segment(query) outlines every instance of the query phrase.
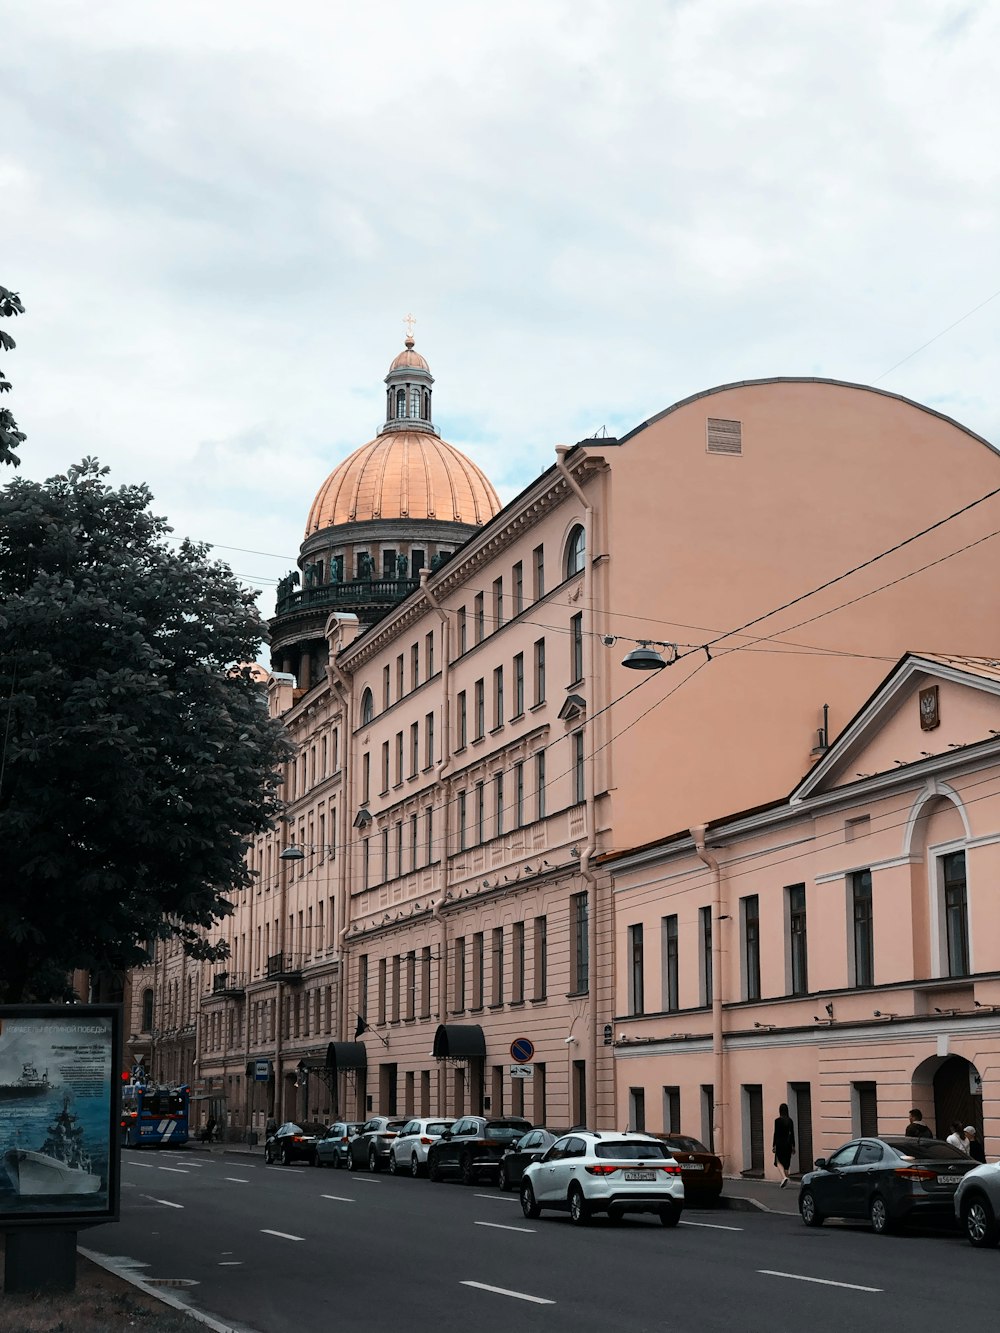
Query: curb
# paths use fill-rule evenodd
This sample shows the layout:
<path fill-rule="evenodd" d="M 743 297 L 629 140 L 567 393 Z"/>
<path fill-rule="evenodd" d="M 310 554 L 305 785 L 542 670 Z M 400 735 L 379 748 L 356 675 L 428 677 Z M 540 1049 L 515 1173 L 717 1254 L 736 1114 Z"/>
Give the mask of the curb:
<path fill-rule="evenodd" d="M 111 1258 L 81 1246 L 77 1246 L 78 1253 L 99 1267 L 128 1283 L 148 1296 L 210 1328 L 215 1333 L 258 1333 L 248 1325 L 235 1325 L 224 1323 L 193 1308 L 179 1298 L 148 1283 L 136 1273 L 133 1262 L 125 1258 Z"/>

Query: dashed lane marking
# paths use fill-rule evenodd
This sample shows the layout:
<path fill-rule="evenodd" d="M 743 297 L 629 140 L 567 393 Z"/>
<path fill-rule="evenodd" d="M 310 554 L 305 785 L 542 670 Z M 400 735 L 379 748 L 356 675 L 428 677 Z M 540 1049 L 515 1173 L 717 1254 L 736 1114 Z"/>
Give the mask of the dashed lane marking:
<path fill-rule="evenodd" d="M 144 1196 L 143 1197 L 151 1200 L 165 1206 L 176 1209 L 183 1209 L 184 1205 L 152 1196 Z"/>
<path fill-rule="evenodd" d="M 346 1202 L 354 1202 L 357 1200 L 343 1196 L 335 1196 L 327 1194 L 323 1194 L 319 1197 L 330 1200 Z"/>
<path fill-rule="evenodd" d="M 461 1281 L 461 1285 L 542 1305 L 554 1305 L 555 1301 L 526 1293 L 520 1292 L 470 1280 Z"/>
<path fill-rule="evenodd" d="M 803 1275 L 773 1270 L 757 1270 L 760 1274 L 842 1288 L 871 1293 L 882 1293 L 883 1289 Z"/>
<path fill-rule="evenodd" d="M 269 1229 L 261 1229 L 262 1234 L 269 1234 L 276 1237 L 300 1242 L 305 1240 L 304 1237 Z"/>
<path fill-rule="evenodd" d="M 479 1193 L 472 1196 L 501 1202 L 518 1204 L 520 1200 L 516 1197 L 512 1197 L 502 1194 L 492 1194 L 488 1195 L 483 1193 Z"/>
<path fill-rule="evenodd" d="M 734 1232 L 742 1232 L 744 1229 L 740 1227 L 736 1227 L 719 1224 L 711 1224 L 707 1223 L 682 1220 L 680 1225 L 686 1226 L 720 1230 Z"/>
<path fill-rule="evenodd" d="M 251 1183 L 248 1179 L 244 1178 L 228 1177 L 224 1177 L 224 1181 L 229 1181 L 235 1183 Z"/>
<path fill-rule="evenodd" d="M 536 1234 L 535 1229 L 512 1226 L 483 1221 L 475 1221 L 474 1224 L 480 1226 L 516 1232 L 523 1234 Z"/>
<path fill-rule="evenodd" d="M 159 1166 L 158 1169 L 168 1172 L 183 1174 L 187 1174 L 189 1173 L 186 1169 L 164 1166 Z"/>
<path fill-rule="evenodd" d="M 242 1261 L 219 1261 L 218 1266 L 242 1266 Z"/>

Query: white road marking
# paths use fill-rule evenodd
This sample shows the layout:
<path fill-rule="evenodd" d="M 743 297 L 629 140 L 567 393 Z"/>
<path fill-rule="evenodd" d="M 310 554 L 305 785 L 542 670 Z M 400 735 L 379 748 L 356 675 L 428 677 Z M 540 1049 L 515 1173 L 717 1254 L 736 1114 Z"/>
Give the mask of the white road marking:
<path fill-rule="evenodd" d="M 744 1228 L 723 1225 L 719 1224 L 712 1224 L 682 1220 L 679 1225 L 735 1232 L 742 1232 Z"/>
<path fill-rule="evenodd" d="M 382 1182 L 370 1176 L 356 1176 L 352 1178 L 357 1182 L 377 1184 Z"/>
<path fill-rule="evenodd" d="M 168 1172 L 184 1174 L 188 1173 L 187 1169 L 164 1166 L 160 1166 L 158 1169 Z"/>
<path fill-rule="evenodd" d="M 511 1226 L 489 1222 L 481 1221 L 474 1221 L 475 1225 L 516 1232 L 524 1234 L 536 1234 L 535 1229 Z"/>
<path fill-rule="evenodd" d="M 512 1197 L 502 1194 L 494 1194 L 488 1195 L 480 1193 L 472 1196 L 475 1197 L 508 1203 L 519 1203 L 518 1197 Z"/>
<path fill-rule="evenodd" d="M 247 1178 L 224 1177 L 224 1180 L 229 1181 L 236 1183 L 251 1183 Z"/>
<path fill-rule="evenodd" d="M 219 1261 L 218 1266 L 242 1266 L 242 1261 Z"/>
<path fill-rule="evenodd" d="M 335 1196 L 328 1194 L 323 1194 L 319 1197 L 335 1201 L 350 1202 L 354 1202 L 357 1200 L 343 1196 Z"/>
<path fill-rule="evenodd" d="M 154 1202 L 176 1209 L 183 1209 L 184 1205 L 161 1199 L 151 1196 L 142 1196 Z"/>
<path fill-rule="evenodd" d="M 462 1285 L 542 1305 L 554 1305 L 555 1301 L 516 1291 L 474 1281 L 467 1280 L 460 1283 Z"/>
<path fill-rule="evenodd" d="M 124 1159 L 127 1166 L 139 1167 L 143 1169 L 156 1169 L 155 1164 L 151 1163 L 133 1161 L 128 1159 Z"/>
<path fill-rule="evenodd" d="M 883 1289 L 836 1281 L 809 1276 L 771 1270 L 757 1270 L 761 1274 L 831 1286 L 872 1293 L 881 1293 Z"/>
<path fill-rule="evenodd" d="M 269 1234 L 281 1238 L 297 1241 L 304 1241 L 305 1238 L 288 1233 L 269 1229 L 261 1229 L 262 1234 Z"/>

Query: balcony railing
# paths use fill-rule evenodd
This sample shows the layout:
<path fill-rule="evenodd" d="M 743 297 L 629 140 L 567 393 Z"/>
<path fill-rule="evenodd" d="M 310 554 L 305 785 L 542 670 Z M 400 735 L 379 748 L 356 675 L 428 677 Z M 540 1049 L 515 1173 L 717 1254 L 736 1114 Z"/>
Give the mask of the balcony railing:
<path fill-rule="evenodd" d="M 388 606 L 400 601 L 419 587 L 419 578 L 371 578 L 310 586 L 278 596 L 275 613 L 279 616 L 312 607 L 365 604 L 382 604 Z"/>
<path fill-rule="evenodd" d="M 226 995 L 236 996 L 244 994 L 246 986 L 246 977 L 242 974 L 227 971 L 216 974 L 212 979 L 212 987 L 211 992 L 213 996 Z"/>
<path fill-rule="evenodd" d="M 300 955 L 285 953 L 268 956 L 266 973 L 268 980 L 296 982 L 302 980 L 302 960 Z"/>

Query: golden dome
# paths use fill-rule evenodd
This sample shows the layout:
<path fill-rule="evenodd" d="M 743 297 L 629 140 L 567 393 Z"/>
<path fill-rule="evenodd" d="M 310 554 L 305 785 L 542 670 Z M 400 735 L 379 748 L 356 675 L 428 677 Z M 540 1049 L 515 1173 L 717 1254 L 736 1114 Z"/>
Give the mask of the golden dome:
<path fill-rule="evenodd" d="M 331 526 L 377 519 L 426 519 L 480 526 L 493 517 L 501 507 L 496 492 L 482 471 L 458 450 L 428 430 L 397 429 L 387 431 L 357 450 L 335 468 L 319 489 L 308 515 L 306 537 Z M 409 350 L 400 356 L 412 355 L 423 363 L 423 358 Z"/>

